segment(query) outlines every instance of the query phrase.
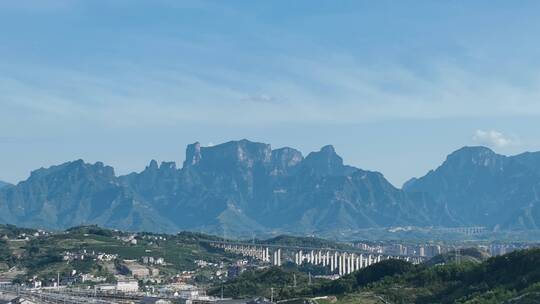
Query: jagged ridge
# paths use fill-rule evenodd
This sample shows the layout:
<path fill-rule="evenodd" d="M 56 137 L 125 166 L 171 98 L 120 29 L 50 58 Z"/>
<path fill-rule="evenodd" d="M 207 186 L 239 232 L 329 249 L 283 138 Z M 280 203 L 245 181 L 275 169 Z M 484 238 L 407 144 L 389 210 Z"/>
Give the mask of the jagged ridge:
<path fill-rule="evenodd" d="M 154 160 L 140 173 L 116 176 L 112 168 L 101 163 L 87 164 L 80 160 L 34 171 L 26 181 L 0 190 L 0 221 L 24 226 L 60 229 L 82 224 L 95 224 L 128 230 L 144 230 L 164 232 L 175 232 L 179 230 L 197 230 L 230 235 L 250 235 L 254 232 L 292 232 L 302 234 L 395 226 L 487 226 L 491 228 L 514 228 L 537 229 L 540 217 L 537 193 L 540 182 L 540 153 L 526 153 L 511 157 L 501 156 L 484 147 L 466 147 L 451 154 L 440 167 L 421 178 L 408 181 L 402 190 L 391 185 L 381 173 L 368 171 L 345 165 L 332 146 L 327 146 L 304 157 L 302 153 L 292 148 L 271 149 L 271 145 L 240 140 L 205 148 L 198 143 L 188 145 L 182 168 L 177 168 L 175 162 L 163 162 L 159 164 Z"/>
<path fill-rule="evenodd" d="M 0 221 L 8 223 L 57 229 L 89 223 L 130 230 L 174 231 L 181 230 L 203 230 L 228 234 L 248 233 L 275 230 L 305 233 L 328 229 L 354 229 L 366 227 L 400 225 L 407 224 L 424 225 L 429 223 L 427 215 L 423 213 L 417 202 L 385 180 L 381 173 L 366 171 L 345 165 L 332 146 L 326 146 L 304 158 L 300 152 L 289 147 L 272 150 L 270 145 L 242 140 L 204 148 L 198 143 L 187 146 L 184 165 L 180 169 L 172 162 L 157 163 L 154 159 L 142 172 L 116 177 L 112 168 L 99 163 L 87 164 L 80 160 L 34 171 L 28 180 L 0 191 Z"/>

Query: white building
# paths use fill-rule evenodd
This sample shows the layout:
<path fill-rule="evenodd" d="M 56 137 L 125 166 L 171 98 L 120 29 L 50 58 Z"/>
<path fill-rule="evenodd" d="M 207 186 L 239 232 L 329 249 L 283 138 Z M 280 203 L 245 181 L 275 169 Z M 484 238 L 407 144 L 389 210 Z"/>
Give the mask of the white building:
<path fill-rule="evenodd" d="M 118 281 L 116 286 L 116 290 L 118 291 L 127 292 L 137 292 L 139 288 L 138 283 L 137 281 L 133 280 L 128 280 L 126 281 Z"/>

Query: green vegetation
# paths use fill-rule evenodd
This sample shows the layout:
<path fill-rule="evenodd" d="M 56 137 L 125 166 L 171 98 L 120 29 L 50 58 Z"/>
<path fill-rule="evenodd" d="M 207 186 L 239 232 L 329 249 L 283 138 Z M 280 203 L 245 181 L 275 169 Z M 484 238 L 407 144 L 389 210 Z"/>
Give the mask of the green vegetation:
<path fill-rule="evenodd" d="M 181 233 L 177 235 L 165 235 L 145 233 L 137 234 L 136 244 L 125 239 L 131 234 L 102 228 L 95 226 L 80 226 L 69 229 L 64 232 L 51 234 L 32 238 L 28 241 L 24 240 L 0 240 L 0 271 L 4 271 L 13 266 L 26 270 L 26 275 L 22 279 L 37 276 L 41 278 L 54 278 L 58 272 L 62 276 L 67 275 L 75 270 L 79 273 L 89 273 L 98 276 L 111 278 L 115 267 L 113 262 L 99 261 L 91 258 L 80 260 L 65 261 L 62 256 L 66 252 L 78 252 L 116 254 L 119 260 L 127 259 L 140 260 L 142 256 L 162 257 L 168 265 L 156 266 L 162 274 L 175 274 L 180 271 L 196 269 L 195 260 L 203 260 L 215 263 L 232 260 L 233 256 L 210 247 L 206 241 L 212 237 L 196 233 Z M 12 226 L 3 234 L 15 238 L 21 233 L 29 233 Z"/>
<path fill-rule="evenodd" d="M 269 296 L 270 288 L 274 288 L 274 297 L 278 299 L 303 298 L 315 298 L 334 295 L 336 298 L 314 300 L 320 304 L 333 302 L 342 303 L 465 303 L 473 304 L 496 303 L 540 303 L 540 249 L 513 252 L 507 255 L 492 258 L 480 263 L 485 256 L 479 251 L 461 251 L 462 257 L 459 262 L 449 259 L 447 264 L 436 264 L 415 265 L 399 260 L 388 260 L 378 263 L 334 281 L 322 280 L 314 280 L 313 285 L 307 285 L 305 273 L 300 272 L 296 269 L 278 268 L 246 272 L 237 278 L 223 285 L 224 295 L 235 297 L 249 297 L 257 295 Z M 297 278 L 297 287 L 292 286 L 293 273 Z M 214 294 L 220 293 L 220 285 L 211 290 Z M 473 259 L 464 253 L 471 254 L 479 259 Z M 436 258 L 442 261 L 444 256 Z"/>
<path fill-rule="evenodd" d="M 0 223 L 0 237 L 7 236 L 5 237 L 11 238 L 15 238 L 20 235 L 24 234 L 31 235 L 37 232 L 37 230 L 33 229 L 23 228 L 8 224 L 4 225 Z"/>
<path fill-rule="evenodd" d="M 257 270 L 250 270 L 246 271 L 236 278 L 221 285 L 218 285 L 208 291 L 210 295 L 219 295 L 223 287 L 223 296 L 237 298 L 248 298 L 262 296 L 270 298 L 273 288 L 273 295 L 275 299 L 288 299 L 296 296 L 299 290 L 306 291 L 310 288 L 308 275 L 293 268 L 273 267 L 267 269 Z M 320 284 L 321 280 L 312 279 L 313 284 Z"/>
<path fill-rule="evenodd" d="M 465 262 L 431 266 L 425 265 L 418 266 L 386 267 L 383 263 L 377 264 L 316 289 L 312 289 L 314 294 L 336 294 L 342 303 L 354 303 L 347 299 L 353 299 L 361 293 L 370 292 L 377 295 L 391 303 L 501 303 L 514 299 L 520 303 L 537 303 L 540 299 L 540 250 L 519 251 L 503 256 L 491 258 L 482 263 Z"/>
<path fill-rule="evenodd" d="M 325 295 L 340 295 L 352 292 L 371 283 L 376 282 L 386 277 L 404 274 L 415 270 L 416 266 L 404 261 L 398 260 L 386 260 L 361 270 L 345 276 L 337 280 L 327 282 L 316 287 L 311 288 L 306 295 L 314 296 Z"/>
<path fill-rule="evenodd" d="M 427 261 L 425 264 L 430 266 L 439 264 L 458 263 L 471 262 L 475 263 L 479 263 L 487 260 L 491 256 L 486 252 L 477 248 L 466 248 L 464 249 L 458 249 L 444 254 L 438 255 Z"/>

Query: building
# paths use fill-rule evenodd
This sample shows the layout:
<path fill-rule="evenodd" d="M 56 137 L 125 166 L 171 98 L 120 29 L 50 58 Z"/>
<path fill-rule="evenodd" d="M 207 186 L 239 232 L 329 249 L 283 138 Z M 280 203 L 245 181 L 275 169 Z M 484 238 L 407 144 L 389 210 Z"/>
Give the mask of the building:
<path fill-rule="evenodd" d="M 126 263 L 126 265 L 125 265 L 131 275 L 138 278 L 142 278 L 150 276 L 150 271 L 147 267 L 134 263 Z"/>
<path fill-rule="evenodd" d="M 117 287 L 117 285 L 113 284 L 98 284 L 100 285 L 96 285 L 96 289 L 100 291 L 104 291 L 107 292 L 111 291 L 115 291 Z"/>
<path fill-rule="evenodd" d="M 137 292 L 139 288 L 138 283 L 137 281 L 133 280 L 127 280 L 125 281 L 118 281 L 116 285 L 116 289 L 117 291 L 126 292 Z"/>
<path fill-rule="evenodd" d="M 179 298 L 180 297 L 184 299 L 197 299 L 199 296 L 199 291 L 196 289 L 183 289 L 185 290 L 180 290 L 179 294 Z"/>

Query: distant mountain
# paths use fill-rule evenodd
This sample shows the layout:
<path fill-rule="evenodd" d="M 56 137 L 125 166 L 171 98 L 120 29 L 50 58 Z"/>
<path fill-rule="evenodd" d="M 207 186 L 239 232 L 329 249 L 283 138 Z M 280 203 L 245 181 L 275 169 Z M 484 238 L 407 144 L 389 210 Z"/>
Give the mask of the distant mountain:
<path fill-rule="evenodd" d="M 142 172 L 116 177 L 113 169 L 101 163 L 87 164 L 80 160 L 34 171 L 28 180 L 0 191 L 0 221 L 7 223 L 58 229 L 83 224 L 94 224 L 130 230 L 174 231 L 187 229 L 234 235 L 268 231 L 289 231 L 305 233 L 336 229 L 352 229 L 401 225 L 429 225 L 428 205 L 422 195 L 409 194 L 394 187 L 379 173 L 359 169 L 345 165 L 332 146 L 326 146 L 304 158 L 300 152 L 291 148 L 271 149 L 271 145 L 242 140 L 204 148 L 198 143 L 187 146 L 183 167 L 178 169 L 173 161 L 159 164 L 153 160 Z"/>
<path fill-rule="evenodd" d="M 485 147 L 465 147 L 449 155 L 443 164 L 423 177 L 409 181 L 402 188 L 408 192 L 415 192 L 428 193 L 437 203 L 432 215 L 434 224 L 444 226 L 485 226 L 496 229 L 504 228 L 517 229 L 540 229 L 540 153 L 525 153 L 509 157 L 500 155 Z"/>
<path fill-rule="evenodd" d="M 182 169 L 176 169 L 172 163 L 164 163 L 159 166 L 153 161 L 141 174 L 133 174 L 120 178 L 123 184 L 132 189 L 140 200 L 148 202 L 182 229 L 209 229 L 214 232 L 233 233 L 240 231 L 257 231 L 284 229 L 289 231 L 308 232 L 327 229 L 352 229 L 363 227 L 398 225 L 412 222 L 419 225 L 427 223 L 427 218 L 417 211 L 415 201 L 386 181 L 380 173 L 365 171 L 344 165 L 332 146 L 323 147 L 320 151 L 311 153 L 305 159 L 299 151 L 291 148 L 271 149 L 270 145 L 243 140 L 234 141 L 211 147 L 202 147 L 197 143 L 187 146 L 186 158 Z"/>
<path fill-rule="evenodd" d="M 90 223 L 113 227 L 122 227 L 154 230 L 155 225 L 167 229 L 167 222 L 162 220 L 159 214 L 155 213 L 150 206 L 136 201 L 130 189 L 122 186 L 115 175 L 113 169 L 98 162 L 94 165 L 86 164 L 81 159 L 45 169 L 40 169 L 32 172 L 29 178 L 15 186 L 5 188 L 0 191 L 0 220 L 5 223 L 15 224 L 28 227 L 39 227 L 55 229 Z"/>
<path fill-rule="evenodd" d="M 112 168 L 101 163 L 89 164 L 79 160 L 33 171 L 28 179 L 15 185 L 0 189 L 0 222 L 30 227 L 62 229 L 83 224 L 94 224 L 127 230 L 144 230 L 162 232 L 176 232 L 180 230 L 203 231 L 221 235 L 251 237 L 253 233 L 273 234 L 288 233 L 311 235 L 331 232 L 335 235 L 365 229 L 402 226 L 430 227 L 484 226 L 496 229 L 538 229 L 540 224 L 540 207 L 537 195 L 540 191 L 540 153 L 527 153 L 510 157 L 499 155 L 484 147 L 466 147 L 451 154 L 441 166 L 423 177 L 407 182 L 402 190 L 391 185 L 381 173 L 368 171 L 345 165 L 332 146 L 326 146 L 304 157 L 299 151 L 289 147 L 273 149 L 267 144 L 241 140 L 204 148 L 198 142 L 187 146 L 185 160 L 179 169 L 174 162 L 158 163 L 154 160 L 140 173 L 116 176 Z"/>
<path fill-rule="evenodd" d="M 2 188 L 10 185 L 11 184 L 1 181 L 0 182 L 0 188 Z"/>

